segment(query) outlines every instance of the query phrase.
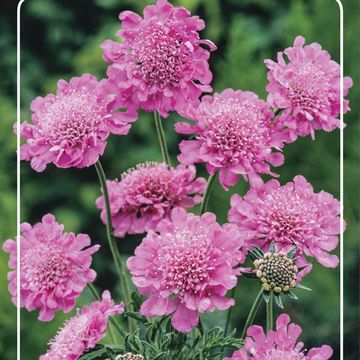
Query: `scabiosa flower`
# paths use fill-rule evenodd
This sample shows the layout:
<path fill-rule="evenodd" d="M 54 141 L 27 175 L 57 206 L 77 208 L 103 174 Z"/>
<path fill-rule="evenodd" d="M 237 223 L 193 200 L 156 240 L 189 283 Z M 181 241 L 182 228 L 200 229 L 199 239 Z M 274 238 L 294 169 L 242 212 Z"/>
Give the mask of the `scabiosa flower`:
<path fill-rule="evenodd" d="M 235 194 L 231 199 L 231 209 L 229 213 L 229 221 L 234 222 L 240 227 L 240 233 L 244 232 L 250 241 L 247 246 L 256 245 L 265 251 L 269 248 L 270 243 L 274 242 L 278 250 L 288 252 L 295 246 L 297 247 L 297 256 L 301 257 L 305 255 L 313 257 L 321 264 L 326 267 L 336 267 L 339 261 L 337 255 L 332 255 L 328 252 L 335 249 L 338 243 L 338 236 L 340 232 L 340 202 L 330 194 L 324 191 L 315 194 L 310 183 L 302 176 L 295 176 L 294 180 L 281 187 L 278 181 L 273 179 L 259 187 L 250 189 L 244 197 Z"/>
<path fill-rule="evenodd" d="M 266 336 L 262 327 L 255 325 L 248 328 L 244 346 L 242 349 L 236 351 L 231 358 L 226 358 L 223 360 L 311 360 L 327 360 L 331 358 L 333 351 L 330 346 L 324 345 L 319 348 L 312 348 L 306 354 L 303 348 L 304 344 L 297 341 L 302 331 L 300 326 L 290 322 L 290 317 L 286 314 L 281 314 L 276 321 L 276 330 L 271 330 Z"/>
<path fill-rule="evenodd" d="M 268 92 L 268 102 L 275 109 L 285 109 L 278 121 L 288 128 L 291 139 L 295 140 L 297 136 L 306 136 L 310 134 L 314 138 L 316 130 L 322 129 L 328 132 L 340 127 L 340 121 L 336 118 L 340 112 L 340 102 L 344 101 L 344 112 L 349 111 L 348 101 L 340 99 L 340 67 L 336 62 L 332 61 L 329 53 L 321 48 L 320 44 L 314 43 L 304 46 L 305 39 L 301 36 L 297 36 L 292 47 L 286 48 L 284 52 L 289 61 L 285 62 L 282 51 L 278 53 L 277 62 L 267 59 L 265 63 L 269 70 L 268 75 L 269 82 L 266 88 Z M 343 82 L 344 96 L 348 95 L 348 91 L 352 84 L 351 77 L 344 77 Z"/>
<path fill-rule="evenodd" d="M 147 162 L 149 163 L 140 164 L 124 173 L 120 181 L 116 180 L 107 182 L 109 193 L 112 221 L 114 228 L 114 236 L 123 237 L 126 233 L 135 234 L 142 233 L 151 230 L 155 230 L 157 225 L 162 219 L 170 217 L 171 210 L 175 207 L 182 207 L 189 208 L 201 202 L 206 183 L 205 179 L 201 178 L 196 178 L 196 170 L 194 166 L 188 166 L 180 165 L 175 168 L 169 168 L 165 163 L 161 163 Z M 106 223 L 106 213 L 103 195 L 97 199 L 97 206 L 101 211 L 101 217 L 104 223 Z"/>
<path fill-rule="evenodd" d="M 20 305 L 30 311 L 39 309 L 40 313 L 38 319 L 44 321 L 51 321 L 56 311 L 61 310 L 68 312 L 74 308 L 76 300 L 87 284 L 95 279 L 96 273 L 90 267 L 92 260 L 92 254 L 99 250 L 99 245 L 90 247 L 90 238 L 84 234 L 64 233 L 64 226 L 56 222 L 53 215 L 47 214 L 42 218 L 42 222 L 32 226 L 27 223 L 21 223 L 20 250 Z M 16 283 L 17 271 L 17 246 L 15 240 L 7 240 L 3 246 L 4 251 L 10 253 L 9 267 L 14 270 L 8 274 L 10 292 L 13 297 L 14 304 L 16 304 L 17 294 Z"/>
<path fill-rule="evenodd" d="M 129 258 L 127 263 L 134 283 L 142 295 L 150 296 L 141 306 L 140 313 L 146 317 L 172 315 L 172 324 L 175 329 L 182 332 L 189 332 L 199 322 L 199 314 L 217 309 L 224 310 L 235 304 L 234 300 L 226 297 L 226 292 L 236 286 L 238 271 L 233 268 L 246 259 L 240 249 L 242 245 L 236 226 L 229 224 L 221 226 L 217 223 L 214 214 L 206 213 L 200 217 L 192 214 L 187 214 L 183 208 L 177 208 L 172 211 L 171 220 L 163 220 L 157 227 L 157 233 L 150 231 L 141 244 L 135 251 L 135 256 Z"/>
<path fill-rule="evenodd" d="M 73 78 L 68 82 L 62 80 L 58 81 L 56 94 L 48 94 L 45 98 L 37 97 L 31 104 L 33 125 L 25 122 L 20 127 L 20 136 L 27 141 L 21 146 L 20 153 L 21 159 L 31 161 L 32 168 L 37 171 L 43 171 L 49 163 L 54 163 L 57 167 L 64 168 L 74 167 L 79 168 L 87 167 L 95 163 L 103 152 L 106 145 L 106 139 L 110 133 L 124 135 L 128 133 L 130 126 L 130 122 L 136 120 L 136 114 L 127 111 L 121 112 L 115 112 L 115 95 L 111 93 L 111 84 L 105 80 L 98 83 L 95 77 L 90 74 L 85 74 L 80 77 Z"/>
<path fill-rule="evenodd" d="M 196 122 L 194 126 L 180 121 L 176 126 L 176 132 L 183 134 L 195 134 L 195 139 L 181 141 L 180 146 L 181 154 L 178 161 L 187 164 L 205 162 L 209 173 L 214 174 L 219 171 L 221 184 L 225 189 L 237 183 L 239 174 L 246 180 L 256 181 L 260 174 L 266 174 L 277 175 L 270 171 L 270 164 L 277 167 L 283 163 L 283 154 L 273 151 L 281 148 L 284 140 L 282 130 L 272 123 L 273 114 L 265 101 L 261 100 L 252 92 L 228 89 L 221 93 L 217 93 L 213 96 L 204 96 L 200 105 L 194 113 Z"/>
<path fill-rule="evenodd" d="M 65 322 L 64 326 L 50 343 L 48 352 L 40 357 L 40 360 L 76 360 L 87 350 L 93 348 L 105 335 L 109 317 L 123 313 L 124 309 L 124 304 L 115 305 L 114 301 L 111 298 L 109 291 L 104 291 L 102 295 L 102 300 L 93 302 L 90 306 L 86 306 L 74 316 Z"/>
<path fill-rule="evenodd" d="M 144 10 L 144 18 L 130 11 L 120 13 L 119 18 L 122 22 L 122 28 L 116 35 L 123 39 L 122 44 L 107 39 L 102 45 L 104 52 L 104 60 L 114 64 L 108 67 L 108 77 L 118 85 L 118 95 L 127 105 L 129 109 L 141 108 L 147 111 L 159 111 L 162 116 L 166 117 L 169 111 L 179 111 L 190 102 L 197 101 L 202 92 L 207 92 L 211 91 L 210 83 L 212 78 L 208 63 L 209 51 L 200 46 L 207 45 L 211 51 L 216 49 L 215 45 L 207 40 L 200 40 L 199 31 L 205 28 L 204 21 L 195 16 L 190 16 L 189 12 L 183 7 L 174 7 L 165 0 L 158 0 L 155 5 L 147 6 Z"/>

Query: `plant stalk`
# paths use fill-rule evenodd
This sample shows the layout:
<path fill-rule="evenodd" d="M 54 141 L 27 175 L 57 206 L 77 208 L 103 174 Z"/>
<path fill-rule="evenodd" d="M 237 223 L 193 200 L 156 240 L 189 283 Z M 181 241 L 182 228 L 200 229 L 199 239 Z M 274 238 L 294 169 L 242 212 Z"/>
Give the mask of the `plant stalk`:
<path fill-rule="evenodd" d="M 154 111 L 154 115 L 155 123 L 161 150 L 163 160 L 170 168 L 171 166 L 171 162 L 168 150 L 167 145 L 165 134 L 162 124 L 162 120 L 160 115 L 158 111 Z"/>
<path fill-rule="evenodd" d="M 227 317 L 225 326 L 224 331 L 224 336 L 227 336 L 230 323 L 231 316 L 233 307 L 232 305 L 228 310 L 227 313 Z M 235 297 L 236 287 L 235 287 L 231 290 L 230 297 L 230 298 L 234 298 Z"/>
<path fill-rule="evenodd" d="M 209 199 L 210 195 L 214 182 L 216 178 L 216 173 L 214 174 L 209 176 L 206 188 L 204 193 L 203 198 L 201 205 L 200 211 L 200 215 L 204 214 L 206 212 Z"/>
<path fill-rule="evenodd" d="M 270 292 L 269 302 L 266 305 L 266 328 L 267 334 L 273 327 L 273 294 L 274 293 Z"/>

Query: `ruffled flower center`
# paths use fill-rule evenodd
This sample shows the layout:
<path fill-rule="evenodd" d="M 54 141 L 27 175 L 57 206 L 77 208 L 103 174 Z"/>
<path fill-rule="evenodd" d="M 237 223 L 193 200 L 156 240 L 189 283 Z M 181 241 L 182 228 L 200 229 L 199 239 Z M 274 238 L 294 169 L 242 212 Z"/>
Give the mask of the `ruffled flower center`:
<path fill-rule="evenodd" d="M 141 28 L 131 45 L 132 45 L 131 53 L 134 61 L 137 66 L 136 73 L 142 77 L 150 86 L 155 85 L 164 87 L 170 84 L 177 85 L 180 79 L 180 74 L 182 74 L 187 62 L 189 54 L 193 51 L 193 46 L 190 42 L 185 40 L 176 27 L 168 21 L 164 23 L 158 22 L 151 22 Z"/>
<path fill-rule="evenodd" d="M 27 281 L 29 288 L 34 289 L 37 291 L 44 291 L 58 287 L 69 279 L 71 275 L 70 265 L 66 258 L 66 254 L 60 249 L 53 249 L 43 244 L 40 246 L 35 246 L 34 248 L 27 251 L 21 263 L 22 271 L 25 275 L 25 280 Z"/>
<path fill-rule="evenodd" d="M 98 126 L 106 113 L 106 107 L 104 103 L 98 101 L 96 95 L 88 91 L 82 90 L 76 91 L 72 90 L 65 94 L 57 94 L 53 101 L 46 104 L 44 110 L 38 115 L 40 119 L 39 123 L 42 133 L 52 139 L 63 144 L 66 143 L 73 146 L 74 145 L 81 144 L 86 137 L 96 136 Z"/>
<path fill-rule="evenodd" d="M 270 138 L 270 130 L 264 119 L 264 115 L 257 106 L 246 101 L 240 102 L 236 99 L 228 99 L 225 101 L 220 101 L 213 105 L 213 109 L 210 116 L 207 120 L 207 127 L 204 133 L 199 137 L 214 151 L 222 154 L 226 160 L 231 162 L 235 159 L 240 158 L 248 160 L 250 162 L 254 160 L 259 153 L 266 153 L 266 149 L 270 152 L 269 144 Z"/>
<path fill-rule="evenodd" d="M 212 249 L 208 242 L 203 235 L 194 234 L 187 230 L 178 230 L 169 236 L 166 242 L 159 252 L 159 262 L 154 270 L 162 275 L 161 284 L 162 290 L 171 294 L 182 295 L 186 293 L 195 295 L 205 290 L 209 280 L 211 271 L 215 269 L 216 259 L 213 255 Z"/>

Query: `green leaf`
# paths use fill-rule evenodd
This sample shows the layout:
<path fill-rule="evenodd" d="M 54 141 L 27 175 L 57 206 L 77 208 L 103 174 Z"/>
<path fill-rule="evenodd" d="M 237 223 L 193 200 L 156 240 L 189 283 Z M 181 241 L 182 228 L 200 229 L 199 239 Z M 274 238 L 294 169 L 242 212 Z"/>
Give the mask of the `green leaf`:
<path fill-rule="evenodd" d="M 295 288 L 304 289 L 302 290 L 313 291 L 311 289 L 299 283 L 295 285 Z"/>
<path fill-rule="evenodd" d="M 89 351 L 80 357 L 79 360 L 95 360 L 106 359 L 108 356 L 107 351 L 108 350 L 104 347 L 102 345 L 100 349 L 98 345 L 97 347 Z"/>
<path fill-rule="evenodd" d="M 109 360 L 116 360 L 116 358 L 117 354 L 111 349 L 112 348 L 106 347 L 106 351 L 107 355 L 109 358 Z"/>
<path fill-rule="evenodd" d="M 124 313 L 124 315 L 135 319 L 138 321 L 139 321 L 145 324 L 146 323 L 148 322 L 146 318 L 142 316 L 138 313 L 136 312 L 132 312 L 128 311 Z"/>
<path fill-rule="evenodd" d="M 274 293 L 274 296 L 275 302 L 279 308 L 280 307 L 282 309 L 284 308 L 282 302 L 280 295 L 281 294 L 278 294 Z"/>

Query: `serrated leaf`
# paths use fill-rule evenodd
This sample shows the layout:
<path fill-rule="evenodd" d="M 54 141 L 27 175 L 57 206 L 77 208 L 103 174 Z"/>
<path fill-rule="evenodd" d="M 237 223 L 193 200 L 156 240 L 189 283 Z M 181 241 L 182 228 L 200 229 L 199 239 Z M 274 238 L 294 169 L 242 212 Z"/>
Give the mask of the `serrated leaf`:
<path fill-rule="evenodd" d="M 282 302 L 281 298 L 279 294 L 274 294 L 275 303 L 278 304 L 276 305 L 282 309 L 284 308 Z"/>
<path fill-rule="evenodd" d="M 297 247 L 294 247 L 294 248 L 290 250 L 287 254 L 287 256 L 289 259 L 293 259 L 293 258 L 296 253 L 297 249 Z"/>
<path fill-rule="evenodd" d="M 313 290 L 299 283 L 295 285 L 295 288 L 303 289 L 304 290 L 311 291 Z"/>
<path fill-rule="evenodd" d="M 114 351 L 110 348 L 106 347 L 106 351 L 107 355 L 109 358 L 109 360 L 116 360 L 116 356 L 117 356 Z"/>

